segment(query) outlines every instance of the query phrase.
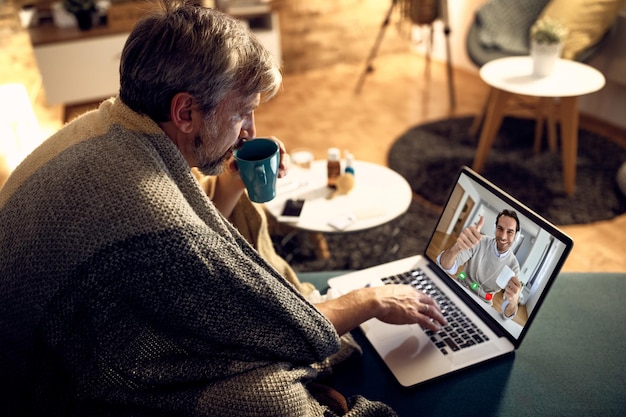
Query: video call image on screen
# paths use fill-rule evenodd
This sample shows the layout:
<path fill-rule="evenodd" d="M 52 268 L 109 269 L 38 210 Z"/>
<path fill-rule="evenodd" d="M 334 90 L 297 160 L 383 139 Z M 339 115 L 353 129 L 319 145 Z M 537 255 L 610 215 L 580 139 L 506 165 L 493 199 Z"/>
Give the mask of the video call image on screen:
<path fill-rule="evenodd" d="M 537 306 L 538 300 L 556 269 L 561 267 L 567 247 L 565 243 L 558 238 L 559 232 L 552 233 L 524 215 L 515 201 L 505 201 L 466 174 L 462 173 L 441 216 L 427 250 L 427 257 L 436 263 L 440 254 L 455 243 L 460 233 L 470 225 L 477 225 L 481 216 L 485 219 L 480 231 L 483 236 L 481 242 L 488 246 L 484 240 L 496 237 L 496 221 L 498 214 L 504 210 L 515 211 L 519 221 L 519 228 L 510 247 L 519 266 L 519 274 L 499 264 L 494 264 L 487 273 L 483 267 L 489 268 L 486 262 L 477 262 L 472 266 L 470 260 L 461 265 L 457 265 L 457 270 L 447 274 L 478 302 L 481 307 L 504 326 L 517 339 Z M 504 289 L 512 276 L 516 276 L 522 285 L 518 295 L 519 300 L 516 314 L 509 319 L 505 319 L 503 313 Z M 487 250 L 494 250 L 495 241 Z M 472 270 L 477 275 L 483 276 L 472 276 Z"/>

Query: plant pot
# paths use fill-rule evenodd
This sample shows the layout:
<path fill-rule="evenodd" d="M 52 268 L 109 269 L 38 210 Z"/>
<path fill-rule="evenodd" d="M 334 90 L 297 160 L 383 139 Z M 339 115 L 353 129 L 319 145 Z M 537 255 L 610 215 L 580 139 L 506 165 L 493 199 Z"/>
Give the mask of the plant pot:
<path fill-rule="evenodd" d="M 91 28 L 93 24 L 93 13 L 90 11 L 81 11 L 75 13 L 76 20 L 78 25 L 79 29 L 85 31 L 91 29 Z"/>
<path fill-rule="evenodd" d="M 562 43 L 554 43 L 550 44 L 531 41 L 531 55 L 533 62 L 533 75 L 539 77 L 544 77 L 549 76 L 552 72 L 556 63 L 561 55 Z"/>
<path fill-rule="evenodd" d="M 76 27 L 77 22 L 75 16 L 64 8 L 61 2 L 54 2 L 51 7 L 53 22 L 56 27 L 63 28 L 71 28 Z"/>

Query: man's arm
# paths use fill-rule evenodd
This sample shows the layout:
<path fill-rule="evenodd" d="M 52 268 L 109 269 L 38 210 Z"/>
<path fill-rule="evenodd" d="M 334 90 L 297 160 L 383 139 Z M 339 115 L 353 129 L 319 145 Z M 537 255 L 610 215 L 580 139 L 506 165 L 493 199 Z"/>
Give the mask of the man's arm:
<path fill-rule="evenodd" d="M 359 289 L 332 300 L 317 304 L 316 306 L 334 326 L 339 335 L 343 335 L 371 318 L 376 318 L 384 322 L 392 324 L 419 324 L 434 331 L 438 331 L 441 325 L 447 325 L 447 322 L 443 316 L 437 303 L 430 297 L 408 285 L 386 285 L 382 286 Z"/>
<path fill-rule="evenodd" d="M 458 255 L 462 250 L 459 245 L 458 246 L 456 242 L 454 245 L 447 249 L 442 252 L 439 257 L 439 262 L 442 267 L 446 270 L 451 270 L 455 264 L 456 259 Z"/>
<path fill-rule="evenodd" d="M 454 244 L 440 255 L 440 264 L 443 268 L 448 270 L 452 268 L 459 253 L 464 250 L 472 248 L 479 244 L 482 237 L 480 231 L 484 223 L 484 218 L 482 215 L 475 226 L 471 225 L 462 231 Z"/>
<path fill-rule="evenodd" d="M 225 218 L 229 218 L 241 196 L 244 192 L 245 186 L 238 173 L 234 165 L 234 161 L 229 161 L 226 165 L 223 172 L 217 176 L 214 191 L 212 198 L 213 203 L 218 210 Z"/>

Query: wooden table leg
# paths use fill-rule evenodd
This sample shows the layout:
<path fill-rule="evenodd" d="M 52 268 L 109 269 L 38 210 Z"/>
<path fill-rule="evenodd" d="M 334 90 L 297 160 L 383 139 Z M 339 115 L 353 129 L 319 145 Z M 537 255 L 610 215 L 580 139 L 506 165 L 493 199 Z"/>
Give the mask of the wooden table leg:
<path fill-rule="evenodd" d="M 472 138 L 476 136 L 479 132 L 480 128 L 483 124 L 488 105 L 490 101 L 492 93 L 491 92 L 492 88 L 489 92 L 487 97 L 481 109 L 480 114 L 475 117 L 469 131 L 469 133 Z"/>
<path fill-rule="evenodd" d="M 554 98 L 548 98 L 547 115 L 548 141 L 550 152 L 557 152 L 557 144 L 556 121 L 557 117 L 556 112 Z"/>
<path fill-rule="evenodd" d="M 561 133 L 564 189 L 567 195 L 571 195 L 575 192 L 576 170 L 578 139 L 578 124 L 579 120 L 578 107 L 578 97 L 562 97 L 560 104 L 560 115 Z"/>
<path fill-rule="evenodd" d="M 556 129 L 556 120 L 554 99 L 550 97 L 540 97 L 536 113 L 536 120 L 535 139 L 533 149 L 534 154 L 539 154 L 541 147 L 541 143 L 543 132 L 544 118 L 547 123 L 548 142 L 549 150 L 552 152 L 556 152 L 557 148 Z"/>
<path fill-rule="evenodd" d="M 536 110 L 536 121 L 534 143 L 533 148 L 533 152 L 535 155 L 539 154 L 541 148 L 543 133 L 544 120 L 546 116 L 547 112 L 547 102 L 548 98 L 540 97 L 538 103 Z"/>
<path fill-rule="evenodd" d="M 496 135 L 501 125 L 504 114 L 504 107 L 510 94 L 504 91 L 492 87 L 489 98 L 484 124 L 481 133 L 472 168 L 478 173 L 483 169 L 486 158 L 495 140 Z"/>
<path fill-rule="evenodd" d="M 324 234 L 316 232 L 311 232 L 309 235 L 312 243 L 315 249 L 316 255 L 318 259 L 330 259 L 330 254 L 328 244 L 324 235 Z"/>

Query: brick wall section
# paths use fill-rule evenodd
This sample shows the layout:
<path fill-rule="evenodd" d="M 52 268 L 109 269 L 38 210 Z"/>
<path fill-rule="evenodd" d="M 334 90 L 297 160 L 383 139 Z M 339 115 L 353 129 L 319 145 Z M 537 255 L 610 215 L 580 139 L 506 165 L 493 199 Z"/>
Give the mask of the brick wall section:
<path fill-rule="evenodd" d="M 393 0 L 273 0 L 272 7 L 279 15 L 284 72 L 288 73 L 323 67 L 339 63 L 352 63 L 365 62 L 375 41 L 387 13 Z M 396 5 L 379 50 L 379 55 L 408 50 L 410 46 L 409 26 L 402 17 L 400 7 Z"/>

